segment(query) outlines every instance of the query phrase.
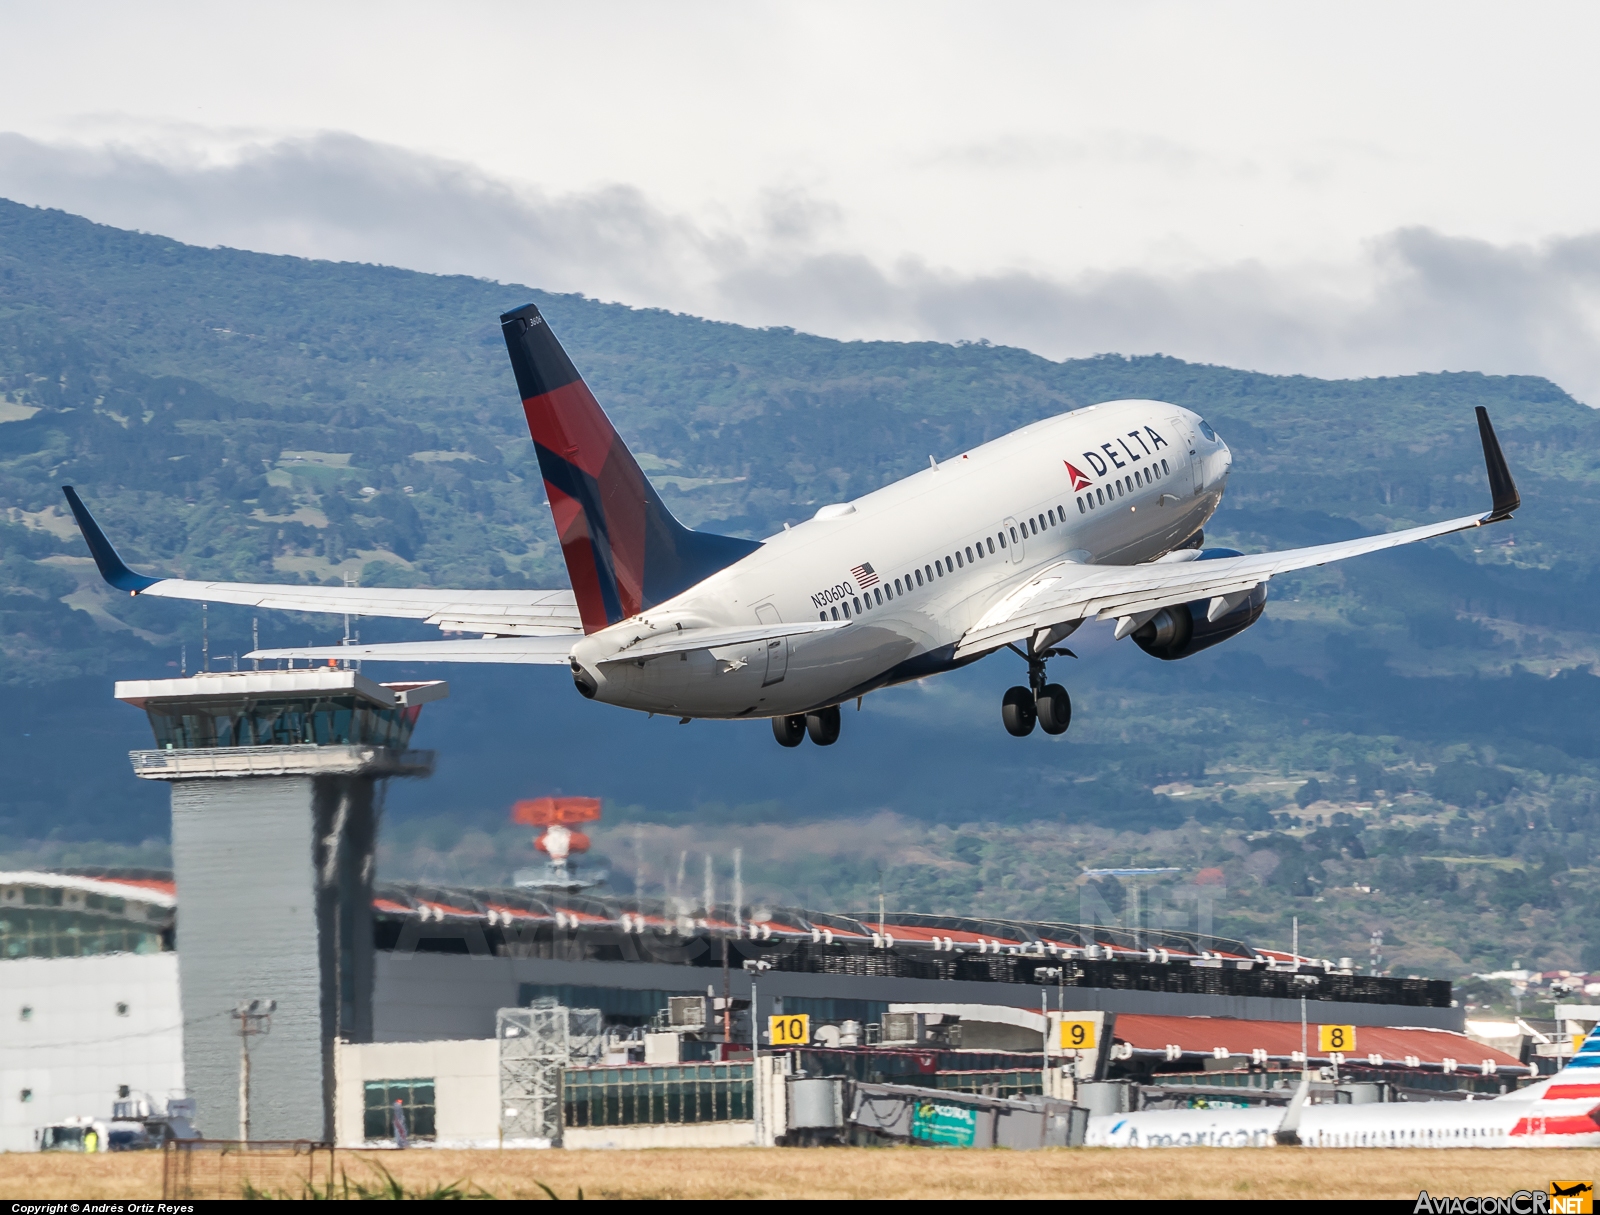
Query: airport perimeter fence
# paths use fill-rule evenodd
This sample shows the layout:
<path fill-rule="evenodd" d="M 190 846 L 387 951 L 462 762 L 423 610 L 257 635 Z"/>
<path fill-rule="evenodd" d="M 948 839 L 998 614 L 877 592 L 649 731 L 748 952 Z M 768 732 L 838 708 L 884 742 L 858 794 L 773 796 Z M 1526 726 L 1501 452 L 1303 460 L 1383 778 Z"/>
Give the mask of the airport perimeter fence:
<path fill-rule="evenodd" d="M 347 1196 L 335 1191 L 334 1149 L 331 1144 L 307 1141 L 249 1141 L 193 1139 L 167 1141 L 163 1147 L 162 1193 L 164 1200 L 214 1199 L 307 1199 Z"/>

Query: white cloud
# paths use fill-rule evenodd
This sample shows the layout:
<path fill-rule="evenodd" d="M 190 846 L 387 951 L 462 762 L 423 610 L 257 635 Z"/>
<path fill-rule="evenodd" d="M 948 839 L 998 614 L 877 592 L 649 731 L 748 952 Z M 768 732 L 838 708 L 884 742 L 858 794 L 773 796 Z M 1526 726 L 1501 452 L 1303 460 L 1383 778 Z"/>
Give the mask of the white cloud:
<path fill-rule="evenodd" d="M 0 195 L 193 242 L 476 275 L 761 325 L 782 324 L 841 337 L 977 339 L 1020 345 L 1055 358 L 1103 352 L 1154 353 L 1265 370 L 1345 377 L 1444 369 L 1544 374 L 1586 401 L 1600 403 L 1600 232 L 1505 245 L 1410 226 L 1370 239 L 1353 258 L 1320 264 L 1241 261 L 1186 269 L 960 273 L 919 257 L 887 262 L 842 244 L 842 208 L 805 190 L 768 190 L 751 212 L 710 223 L 673 212 L 629 185 L 554 194 L 500 179 L 472 166 L 346 135 L 328 134 L 186 153 L 181 145 L 63 145 L 0 134 Z"/>

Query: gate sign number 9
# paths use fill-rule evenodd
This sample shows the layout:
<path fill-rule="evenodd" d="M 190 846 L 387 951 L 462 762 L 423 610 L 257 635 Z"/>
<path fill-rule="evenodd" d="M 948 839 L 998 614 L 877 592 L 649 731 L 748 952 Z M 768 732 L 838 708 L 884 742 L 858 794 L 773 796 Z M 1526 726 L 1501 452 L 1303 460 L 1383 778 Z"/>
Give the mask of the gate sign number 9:
<path fill-rule="evenodd" d="M 807 1045 L 809 1041 L 809 1014 L 791 1014 L 769 1017 L 769 1039 L 772 1046 L 790 1046 Z"/>
<path fill-rule="evenodd" d="M 1063 1050 L 1084 1050 L 1095 1049 L 1097 1045 L 1097 1023 L 1092 1020 L 1064 1020 L 1060 1023 L 1060 1045 Z"/>
<path fill-rule="evenodd" d="M 1355 1027 L 1348 1025 L 1320 1025 L 1318 1029 L 1319 1050 L 1324 1053 L 1348 1053 L 1355 1051 L 1356 1041 Z"/>

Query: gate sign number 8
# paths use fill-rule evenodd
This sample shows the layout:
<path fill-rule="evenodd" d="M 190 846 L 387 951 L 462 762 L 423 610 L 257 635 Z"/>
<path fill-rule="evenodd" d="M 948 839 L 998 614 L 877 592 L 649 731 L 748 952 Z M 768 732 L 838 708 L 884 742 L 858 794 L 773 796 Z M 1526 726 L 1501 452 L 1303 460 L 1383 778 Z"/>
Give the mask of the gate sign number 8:
<path fill-rule="evenodd" d="M 1084 1050 L 1095 1049 L 1097 1044 L 1097 1026 L 1094 1020 L 1062 1020 L 1060 1024 L 1060 1045 L 1063 1050 Z"/>
<path fill-rule="evenodd" d="M 769 1017 L 769 1039 L 772 1046 L 790 1046 L 807 1045 L 809 1041 L 809 1014 L 791 1014 Z"/>
<path fill-rule="evenodd" d="M 1348 1025 L 1320 1025 L 1318 1029 L 1319 1050 L 1324 1053 L 1348 1053 L 1355 1051 L 1356 1041 L 1355 1027 Z"/>

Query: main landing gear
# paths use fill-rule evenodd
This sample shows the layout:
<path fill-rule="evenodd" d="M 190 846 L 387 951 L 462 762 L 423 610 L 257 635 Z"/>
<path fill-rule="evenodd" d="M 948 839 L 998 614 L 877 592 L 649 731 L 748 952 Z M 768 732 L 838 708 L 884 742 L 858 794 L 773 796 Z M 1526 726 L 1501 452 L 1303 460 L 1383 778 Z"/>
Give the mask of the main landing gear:
<path fill-rule="evenodd" d="M 771 718 L 774 736 L 780 744 L 786 747 L 797 747 L 808 734 L 814 744 L 821 746 L 831 745 L 838 739 L 840 732 L 840 712 L 837 704 L 806 714 L 800 714 Z"/>
<path fill-rule="evenodd" d="M 1058 735 L 1067 731 L 1071 718 L 1071 704 L 1069 695 L 1063 685 L 1047 682 L 1046 659 L 1059 655 L 1073 656 L 1069 650 L 1050 649 L 1037 654 L 1012 648 L 1027 661 L 1029 669 L 1029 687 L 1015 686 L 1005 692 L 1002 704 L 1002 719 L 1007 732 L 1016 737 L 1029 736 L 1037 723 L 1047 734 Z"/>

